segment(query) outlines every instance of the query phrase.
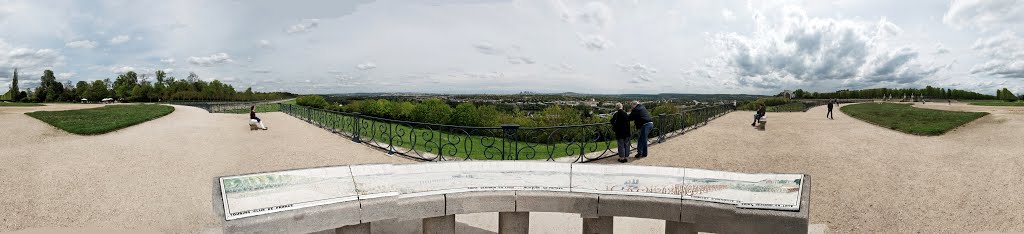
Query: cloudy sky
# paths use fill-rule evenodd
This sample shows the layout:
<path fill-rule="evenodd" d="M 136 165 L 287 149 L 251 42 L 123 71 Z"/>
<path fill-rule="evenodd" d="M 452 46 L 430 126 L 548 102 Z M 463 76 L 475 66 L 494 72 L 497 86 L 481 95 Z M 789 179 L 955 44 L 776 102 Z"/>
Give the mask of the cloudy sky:
<path fill-rule="evenodd" d="M 0 85 L 9 86 L 12 68 L 19 67 L 22 87 L 33 87 L 44 69 L 53 69 L 61 82 L 110 78 L 129 70 L 149 74 L 162 69 L 181 79 L 193 71 L 205 79 L 218 79 L 242 89 L 304 93 L 383 92 L 510 93 L 521 91 L 603 93 L 730 93 L 773 94 L 785 89 L 824 91 L 852 88 L 936 86 L 980 91 L 991 94 L 1003 86 L 1024 93 L 1024 1 L 1010 0 L 941 1 L 932 0 L 751 1 L 692 1 L 624 0 L 600 1 L 542 0 L 454 0 L 234 1 L 230 0 L 178 1 L 97 0 L 93 1 L 0 1 Z"/>

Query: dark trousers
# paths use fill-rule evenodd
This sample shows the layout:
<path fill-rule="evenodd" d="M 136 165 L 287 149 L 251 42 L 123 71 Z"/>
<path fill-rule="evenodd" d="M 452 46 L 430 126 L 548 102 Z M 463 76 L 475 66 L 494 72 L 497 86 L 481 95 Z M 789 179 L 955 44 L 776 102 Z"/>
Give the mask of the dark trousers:
<path fill-rule="evenodd" d="M 832 118 L 834 117 L 833 113 L 833 109 L 832 108 L 828 108 L 827 116 L 826 117 L 831 119 Z"/>
<path fill-rule="evenodd" d="M 648 122 L 641 127 L 639 132 L 637 148 L 638 155 L 644 156 L 648 156 L 648 134 L 652 131 L 653 127 L 653 122 Z"/>
<path fill-rule="evenodd" d="M 630 140 L 629 136 L 624 138 L 617 138 L 618 153 L 620 158 L 627 158 L 630 151 Z"/>

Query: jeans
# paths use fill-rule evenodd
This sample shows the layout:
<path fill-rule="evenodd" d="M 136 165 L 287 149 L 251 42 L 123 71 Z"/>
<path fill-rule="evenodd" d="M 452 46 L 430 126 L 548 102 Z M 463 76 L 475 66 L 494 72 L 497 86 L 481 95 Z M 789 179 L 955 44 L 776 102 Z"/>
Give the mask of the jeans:
<path fill-rule="evenodd" d="M 639 132 L 637 148 L 638 155 L 644 156 L 648 156 L 648 136 L 653 128 L 653 122 L 648 122 L 641 127 Z"/>
<path fill-rule="evenodd" d="M 830 106 L 828 109 L 828 111 L 826 117 L 829 118 L 833 118 L 833 110 Z"/>
<path fill-rule="evenodd" d="M 618 149 L 618 153 L 620 158 L 627 158 L 630 151 L 630 140 L 629 136 L 624 138 L 618 138 L 617 141 Z"/>

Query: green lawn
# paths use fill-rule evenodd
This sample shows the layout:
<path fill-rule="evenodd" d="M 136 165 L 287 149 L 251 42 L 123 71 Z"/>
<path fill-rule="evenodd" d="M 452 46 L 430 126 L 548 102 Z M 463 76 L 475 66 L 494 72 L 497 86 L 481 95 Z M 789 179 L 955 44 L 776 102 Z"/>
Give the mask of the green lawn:
<path fill-rule="evenodd" d="M 271 112 L 276 112 L 280 111 L 279 106 L 278 104 L 270 104 L 268 105 L 256 105 L 256 112 L 260 113 Z M 228 110 L 221 113 L 240 114 L 248 114 L 250 109 L 246 108 L 242 108 L 244 109 L 236 109 Z"/>
<path fill-rule="evenodd" d="M 401 133 L 404 137 L 394 139 L 393 146 L 405 149 L 396 149 L 401 152 L 411 149 L 415 149 L 422 153 L 438 154 L 438 138 L 444 147 L 445 157 L 450 157 L 454 153 L 455 157 L 464 158 L 468 155 L 472 159 L 485 160 L 489 159 L 500 160 L 503 150 L 506 158 L 515 156 L 514 150 L 519 149 L 519 160 L 555 158 L 580 155 L 581 150 L 586 153 L 595 152 L 617 147 L 615 141 L 586 142 L 582 144 L 543 144 L 512 141 L 498 137 L 484 137 L 479 135 L 491 135 L 496 132 L 472 132 L 468 134 L 455 134 L 422 128 L 415 128 L 398 124 L 389 124 L 382 122 L 363 119 L 360 124 L 368 124 L 379 131 L 362 132 L 361 139 L 373 145 L 385 147 L 393 140 L 388 137 L 387 131 L 380 131 L 385 129 L 394 131 L 397 135 Z M 333 128 L 343 132 L 350 133 L 354 131 L 350 120 L 348 123 L 341 122 L 334 124 Z M 406 154 L 417 156 L 415 152 L 410 151 Z M 341 116 L 329 112 L 328 116 Z M 424 139 L 431 138 L 436 140 L 429 141 Z"/>
<path fill-rule="evenodd" d="M 265 104 L 256 106 L 256 113 L 275 112 L 279 112 L 280 105 L 276 103 L 272 104 Z M 240 114 L 249 114 L 249 108 L 243 108 L 241 109 L 235 109 L 224 111 L 221 113 Z M 281 103 L 286 104 L 296 104 L 294 99 Z"/>
<path fill-rule="evenodd" d="M 1004 101 L 992 100 L 988 100 L 984 101 L 972 101 L 968 103 L 972 105 L 989 106 L 1024 106 L 1024 101 L 1008 102 Z"/>
<path fill-rule="evenodd" d="M 85 135 L 92 135 L 101 134 L 124 128 L 161 117 L 169 114 L 174 111 L 173 107 L 165 105 L 149 104 L 133 104 L 131 105 L 111 105 L 95 108 L 75 110 L 55 111 L 42 111 L 26 113 L 27 115 L 40 120 L 65 131 L 76 134 Z"/>
<path fill-rule="evenodd" d="M 916 108 L 908 104 L 876 103 L 863 103 L 843 106 L 839 109 L 848 115 L 861 120 L 899 131 L 916 135 L 942 135 L 950 130 L 989 114 L 982 112 L 968 112 L 950 111 Z"/>
<path fill-rule="evenodd" d="M 0 106 L 12 106 L 16 107 L 35 106 L 44 106 L 43 104 L 37 103 L 31 103 L 11 102 L 0 102 Z"/>

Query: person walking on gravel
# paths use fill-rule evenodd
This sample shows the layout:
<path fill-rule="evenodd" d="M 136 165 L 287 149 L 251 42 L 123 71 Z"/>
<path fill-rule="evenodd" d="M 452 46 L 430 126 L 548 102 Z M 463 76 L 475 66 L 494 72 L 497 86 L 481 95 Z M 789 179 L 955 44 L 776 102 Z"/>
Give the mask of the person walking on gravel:
<path fill-rule="evenodd" d="M 828 111 L 826 117 L 829 119 L 834 119 L 833 110 L 833 106 L 838 104 L 836 99 L 832 99 L 828 101 L 827 105 L 827 109 Z"/>
<path fill-rule="evenodd" d="M 636 158 L 648 157 L 648 136 L 653 128 L 653 121 L 648 111 L 639 101 L 634 101 L 632 109 L 628 116 L 630 120 L 634 121 L 634 126 L 639 130 L 638 136 L 637 151 Z"/>
<path fill-rule="evenodd" d="M 611 119 L 612 129 L 615 133 L 617 141 L 619 159 L 617 160 L 621 163 L 627 162 L 630 150 L 630 134 L 631 136 L 629 118 L 627 114 L 623 109 L 623 105 L 620 103 L 616 103 L 617 108 Z"/>

